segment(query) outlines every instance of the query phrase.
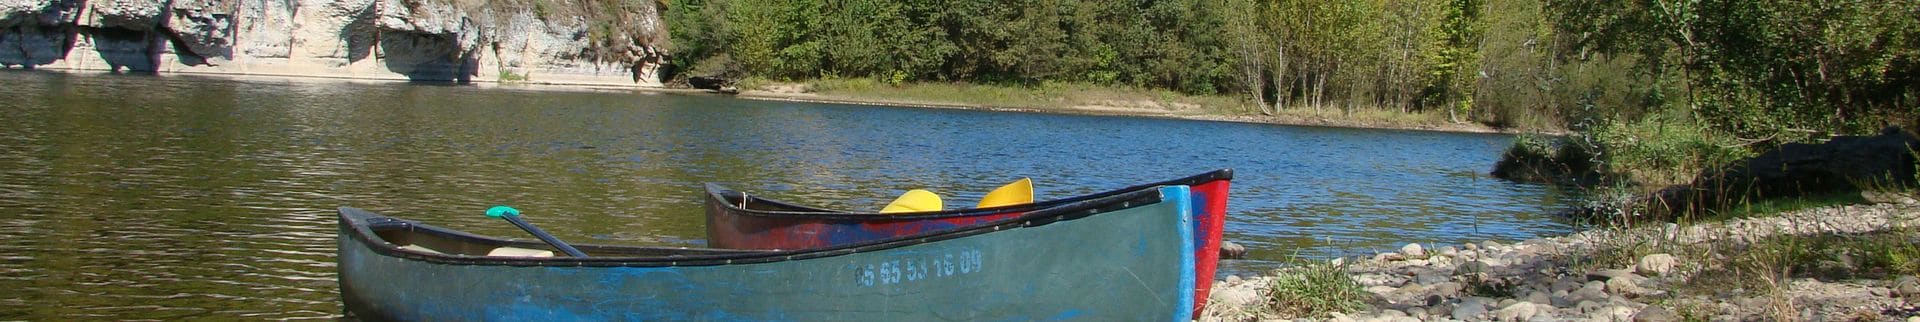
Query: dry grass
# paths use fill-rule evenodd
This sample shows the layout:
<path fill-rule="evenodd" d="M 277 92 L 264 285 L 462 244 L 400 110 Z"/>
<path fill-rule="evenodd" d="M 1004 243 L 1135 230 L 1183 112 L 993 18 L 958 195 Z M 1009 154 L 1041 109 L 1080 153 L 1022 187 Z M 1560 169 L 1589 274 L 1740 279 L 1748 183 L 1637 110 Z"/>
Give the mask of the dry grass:
<path fill-rule="evenodd" d="M 1438 111 L 1426 111 L 1404 112 L 1397 110 L 1362 107 L 1356 107 L 1344 110 L 1331 108 L 1317 109 L 1305 107 L 1294 107 L 1276 110 L 1270 115 L 1261 115 L 1256 118 L 1272 120 L 1277 123 L 1386 128 L 1457 129 L 1485 132 L 1494 130 L 1478 124 L 1453 122 L 1449 121 L 1446 113 Z"/>
<path fill-rule="evenodd" d="M 970 106 L 1041 110 L 1104 109 L 1132 110 L 1144 113 L 1201 114 L 1234 114 L 1240 105 L 1232 97 L 1220 96 L 1188 95 L 1164 90 L 1067 83 L 1051 83 L 1030 87 L 1003 86 L 937 82 L 892 84 L 865 78 L 849 79 L 819 79 L 806 82 L 808 90 L 818 95 L 862 100 L 904 102 L 916 104 Z"/>
<path fill-rule="evenodd" d="M 1769 227 L 1792 231 L 1825 224 L 1786 219 L 1784 228 L 1768 225 L 1749 225 L 1746 231 L 1735 231 L 1722 227 L 1711 227 L 1706 236 L 1683 237 L 1675 232 L 1689 231 L 1700 225 L 1714 225 L 1729 219 L 1771 216 L 1799 209 L 1833 205 L 1831 200 L 1784 202 L 1780 205 L 1745 211 L 1737 216 L 1714 216 L 1707 222 L 1682 222 L 1669 227 L 1601 228 L 1591 233 L 1594 250 L 1570 259 L 1572 267 L 1579 271 L 1631 267 L 1643 256 L 1659 253 L 1672 254 L 1683 265 L 1675 270 L 1667 299 L 1679 300 L 1692 295 L 1757 297 L 1765 300 L 1764 305 L 1749 312 L 1774 321 L 1799 321 L 1803 308 L 1789 288 L 1795 279 L 1815 279 L 1825 281 L 1860 280 L 1883 280 L 1905 275 L 1920 274 L 1920 230 L 1891 221 L 1866 233 L 1837 233 L 1794 234 L 1763 231 Z M 1712 315 L 1711 309 L 1679 301 L 1666 303 L 1690 321 Z M 1729 294 L 1730 290 L 1745 290 L 1749 293 Z M 1851 216 L 1843 213 L 1833 216 Z"/>

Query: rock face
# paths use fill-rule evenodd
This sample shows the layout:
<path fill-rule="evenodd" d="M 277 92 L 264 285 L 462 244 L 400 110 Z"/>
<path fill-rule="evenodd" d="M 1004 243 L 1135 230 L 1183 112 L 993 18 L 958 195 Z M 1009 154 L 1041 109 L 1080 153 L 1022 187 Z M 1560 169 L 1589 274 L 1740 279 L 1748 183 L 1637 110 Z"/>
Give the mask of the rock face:
<path fill-rule="evenodd" d="M 1914 150 L 1920 147 L 1920 139 L 1897 128 L 1889 127 L 1876 136 L 1839 136 L 1820 144 L 1789 144 L 1720 170 L 1703 173 L 1693 184 L 1665 188 L 1649 198 L 1667 212 L 1684 209 L 1717 207 L 1746 200 L 1801 196 L 1845 192 L 1856 192 L 1871 188 L 1919 187 L 1915 174 L 1917 163 Z"/>
<path fill-rule="evenodd" d="M 688 78 L 688 83 L 690 87 L 698 89 L 703 89 L 724 92 L 726 92 L 734 89 L 734 80 L 715 77 L 696 76 Z"/>
<path fill-rule="evenodd" d="M 66 56 L 66 48 L 71 47 L 76 39 L 75 21 L 79 19 L 83 4 L 83 0 L 0 0 L 0 65 L 30 67 L 52 63 Z"/>
<path fill-rule="evenodd" d="M 1755 193 L 1765 196 L 1783 196 L 1863 188 L 1856 185 L 1862 183 L 1886 186 L 1902 185 L 1913 186 L 1915 178 L 1915 158 L 1913 149 L 1920 148 L 1920 140 L 1896 128 L 1886 128 L 1879 136 L 1840 136 L 1822 144 L 1790 144 L 1748 160 L 1743 164 L 1718 175 L 1706 176 L 1710 180 L 1699 186 L 1753 187 Z"/>
<path fill-rule="evenodd" d="M 532 7 L 495 7 L 488 1 L 478 7 L 460 7 L 472 2 L 433 0 L 0 0 L 0 66 L 13 68 L 311 76 L 462 82 L 499 80 L 545 83 L 660 87 L 657 69 L 665 57 L 666 30 L 654 1 L 635 2 L 623 8 L 616 28 L 581 16 L 549 15 Z"/>

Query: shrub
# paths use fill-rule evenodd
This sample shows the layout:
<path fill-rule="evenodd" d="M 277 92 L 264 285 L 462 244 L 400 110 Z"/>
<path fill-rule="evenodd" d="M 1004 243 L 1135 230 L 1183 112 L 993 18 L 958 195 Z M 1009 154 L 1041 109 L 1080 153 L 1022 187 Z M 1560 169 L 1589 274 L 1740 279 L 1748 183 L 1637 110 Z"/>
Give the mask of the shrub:
<path fill-rule="evenodd" d="M 1729 164 L 1753 154 L 1745 144 L 1702 123 L 1654 115 L 1634 121 L 1606 123 L 1591 130 L 1595 149 L 1602 151 L 1600 160 L 1607 171 L 1637 183 L 1659 186 L 1687 183 L 1704 170 Z"/>
<path fill-rule="evenodd" d="M 1578 136 L 1549 136 L 1529 134 L 1516 137 L 1511 146 L 1496 164 L 1492 173 L 1494 177 L 1526 182 L 1558 183 L 1580 185 L 1592 185 L 1600 179 L 1600 173 L 1594 161 L 1597 157 L 1592 148 L 1584 142 L 1586 138 Z"/>

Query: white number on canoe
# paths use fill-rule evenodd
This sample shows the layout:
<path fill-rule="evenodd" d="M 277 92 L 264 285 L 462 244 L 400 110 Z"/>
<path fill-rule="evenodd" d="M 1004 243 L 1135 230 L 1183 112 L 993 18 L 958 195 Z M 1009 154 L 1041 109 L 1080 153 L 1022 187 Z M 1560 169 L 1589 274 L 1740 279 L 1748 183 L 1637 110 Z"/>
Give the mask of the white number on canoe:
<path fill-rule="evenodd" d="M 941 278 L 979 272 L 984 268 L 984 256 L 981 251 L 967 249 L 933 253 L 900 255 L 883 261 L 854 266 L 855 282 L 862 286 L 891 285 L 924 280 L 932 278 Z"/>

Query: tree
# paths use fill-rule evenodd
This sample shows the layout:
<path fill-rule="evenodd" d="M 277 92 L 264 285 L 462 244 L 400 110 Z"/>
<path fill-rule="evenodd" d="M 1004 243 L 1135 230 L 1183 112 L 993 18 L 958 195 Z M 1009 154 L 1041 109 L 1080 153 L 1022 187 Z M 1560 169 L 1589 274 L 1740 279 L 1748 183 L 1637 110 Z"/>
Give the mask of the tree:
<path fill-rule="evenodd" d="M 1266 76 L 1268 72 L 1266 64 L 1273 46 L 1272 42 L 1262 25 L 1263 21 L 1259 18 L 1260 6 L 1252 0 L 1227 0 L 1226 5 L 1221 6 L 1222 14 L 1227 20 L 1226 34 L 1230 42 L 1242 89 L 1252 100 L 1256 109 L 1263 114 L 1270 115 L 1276 112 L 1265 101 Z"/>
<path fill-rule="evenodd" d="M 1448 109 L 1450 121 L 1460 122 L 1460 115 L 1472 111 L 1473 97 L 1479 76 L 1479 49 L 1483 45 L 1481 13 L 1485 0 L 1452 0 L 1446 8 L 1445 17 L 1440 27 L 1443 42 L 1433 58 L 1435 63 L 1429 72 L 1434 81 L 1429 88 L 1428 103 L 1437 105 L 1442 104 L 1453 106 Z"/>

